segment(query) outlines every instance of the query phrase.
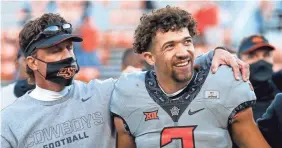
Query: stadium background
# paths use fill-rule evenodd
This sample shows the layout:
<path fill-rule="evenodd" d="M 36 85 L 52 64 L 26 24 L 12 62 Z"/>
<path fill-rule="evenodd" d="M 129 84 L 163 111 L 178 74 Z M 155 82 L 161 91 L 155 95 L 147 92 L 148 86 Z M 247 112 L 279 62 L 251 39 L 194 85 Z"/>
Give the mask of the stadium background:
<path fill-rule="evenodd" d="M 140 16 L 144 13 L 151 11 L 152 9 L 165 7 L 167 5 L 178 6 L 193 14 L 198 22 L 199 35 L 193 39 L 197 54 L 205 53 L 210 49 L 220 45 L 228 47 L 231 51 L 236 53 L 238 45 L 243 38 L 252 34 L 261 34 L 266 36 L 269 40 L 277 49 L 274 54 L 275 58 L 274 71 L 282 69 L 282 1 L 204 1 L 190 1 L 186 2 L 174 1 L 1 1 L 1 86 L 6 85 L 14 81 L 17 77 L 17 70 L 15 67 L 15 60 L 19 49 L 18 40 L 18 34 L 25 23 L 29 20 L 40 16 L 46 12 L 58 13 L 63 16 L 66 20 L 72 23 L 75 33 L 82 35 L 85 41 L 81 44 L 75 44 L 75 53 L 81 68 L 80 72 L 75 78 L 86 81 L 95 78 L 99 78 L 103 79 L 111 77 L 117 78 L 121 71 L 121 58 L 124 50 L 132 46 L 134 30 L 139 22 Z"/>

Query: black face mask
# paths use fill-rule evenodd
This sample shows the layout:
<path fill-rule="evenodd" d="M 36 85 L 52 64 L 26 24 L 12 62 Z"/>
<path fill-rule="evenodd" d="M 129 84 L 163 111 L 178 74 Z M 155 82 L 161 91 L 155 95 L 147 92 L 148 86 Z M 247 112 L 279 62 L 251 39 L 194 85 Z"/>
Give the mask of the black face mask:
<path fill-rule="evenodd" d="M 275 89 L 272 83 L 272 82 L 271 78 L 273 73 L 272 67 L 274 66 L 272 64 L 265 61 L 265 60 L 261 60 L 257 62 L 250 65 L 250 80 L 254 88 L 255 93 L 258 101 L 267 100 L 272 100 L 274 97 L 275 93 Z"/>
<path fill-rule="evenodd" d="M 47 68 L 46 75 L 45 79 L 50 81 L 64 86 L 68 86 L 71 85 L 75 74 L 79 71 L 79 67 L 73 57 L 71 57 L 59 61 L 53 62 L 46 62 L 39 59 L 35 58 L 36 59 L 47 64 Z M 38 72 L 44 77 L 39 71 Z"/>
<path fill-rule="evenodd" d="M 261 60 L 257 62 L 250 65 L 250 79 L 251 83 L 253 81 L 257 81 L 261 82 L 266 81 L 270 79 L 271 79 L 273 72 L 272 68 L 273 66 L 272 64 L 265 61 L 265 60 Z"/>

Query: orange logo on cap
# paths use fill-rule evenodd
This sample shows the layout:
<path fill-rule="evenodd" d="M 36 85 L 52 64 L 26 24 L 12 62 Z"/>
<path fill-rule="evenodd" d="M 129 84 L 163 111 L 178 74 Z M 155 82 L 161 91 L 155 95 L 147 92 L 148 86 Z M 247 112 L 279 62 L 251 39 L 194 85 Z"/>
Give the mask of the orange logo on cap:
<path fill-rule="evenodd" d="M 264 41 L 261 37 L 257 36 L 258 37 L 254 37 L 252 40 L 253 43 L 259 43 Z"/>
<path fill-rule="evenodd" d="M 67 67 L 69 68 L 64 68 L 60 69 L 60 70 L 57 74 L 57 76 L 60 76 L 66 78 L 64 79 L 69 79 L 73 77 L 76 72 L 76 68 L 72 67 Z"/>

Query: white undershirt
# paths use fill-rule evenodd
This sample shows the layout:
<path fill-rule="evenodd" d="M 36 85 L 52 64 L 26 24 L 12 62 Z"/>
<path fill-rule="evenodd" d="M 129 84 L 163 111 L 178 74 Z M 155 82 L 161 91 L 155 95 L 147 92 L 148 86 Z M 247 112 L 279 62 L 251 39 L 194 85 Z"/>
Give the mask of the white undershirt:
<path fill-rule="evenodd" d="M 169 97 L 173 97 L 177 95 L 181 92 L 186 88 L 186 86 L 183 88 L 173 93 L 169 94 L 164 91 L 160 85 L 159 86 L 163 92 L 164 93 Z"/>
<path fill-rule="evenodd" d="M 65 87 L 62 91 L 58 92 L 52 91 L 46 89 L 40 88 L 37 84 L 36 87 L 29 95 L 33 98 L 38 99 L 36 100 L 47 101 L 52 101 L 57 100 L 65 96 L 68 92 L 71 87 L 72 86 L 69 86 Z"/>

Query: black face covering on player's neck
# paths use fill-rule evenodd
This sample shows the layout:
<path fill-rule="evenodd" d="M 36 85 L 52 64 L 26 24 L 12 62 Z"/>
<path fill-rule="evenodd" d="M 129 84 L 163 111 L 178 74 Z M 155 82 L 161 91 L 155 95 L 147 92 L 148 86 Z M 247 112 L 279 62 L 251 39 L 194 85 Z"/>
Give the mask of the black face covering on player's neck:
<path fill-rule="evenodd" d="M 273 72 L 272 67 L 274 66 L 270 63 L 265 61 L 265 60 L 261 60 L 257 62 L 250 65 L 250 80 L 254 88 L 254 90 L 258 100 L 268 100 L 273 99 L 275 92 L 274 84 L 273 84 L 271 79 Z"/>
<path fill-rule="evenodd" d="M 50 81 L 64 86 L 68 86 L 71 85 L 75 74 L 79 71 L 79 67 L 76 61 L 73 57 L 67 58 L 59 61 L 53 62 L 46 62 L 34 57 L 36 59 L 47 64 L 47 67 L 45 79 Z M 38 71 L 40 75 L 44 76 Z"/>

